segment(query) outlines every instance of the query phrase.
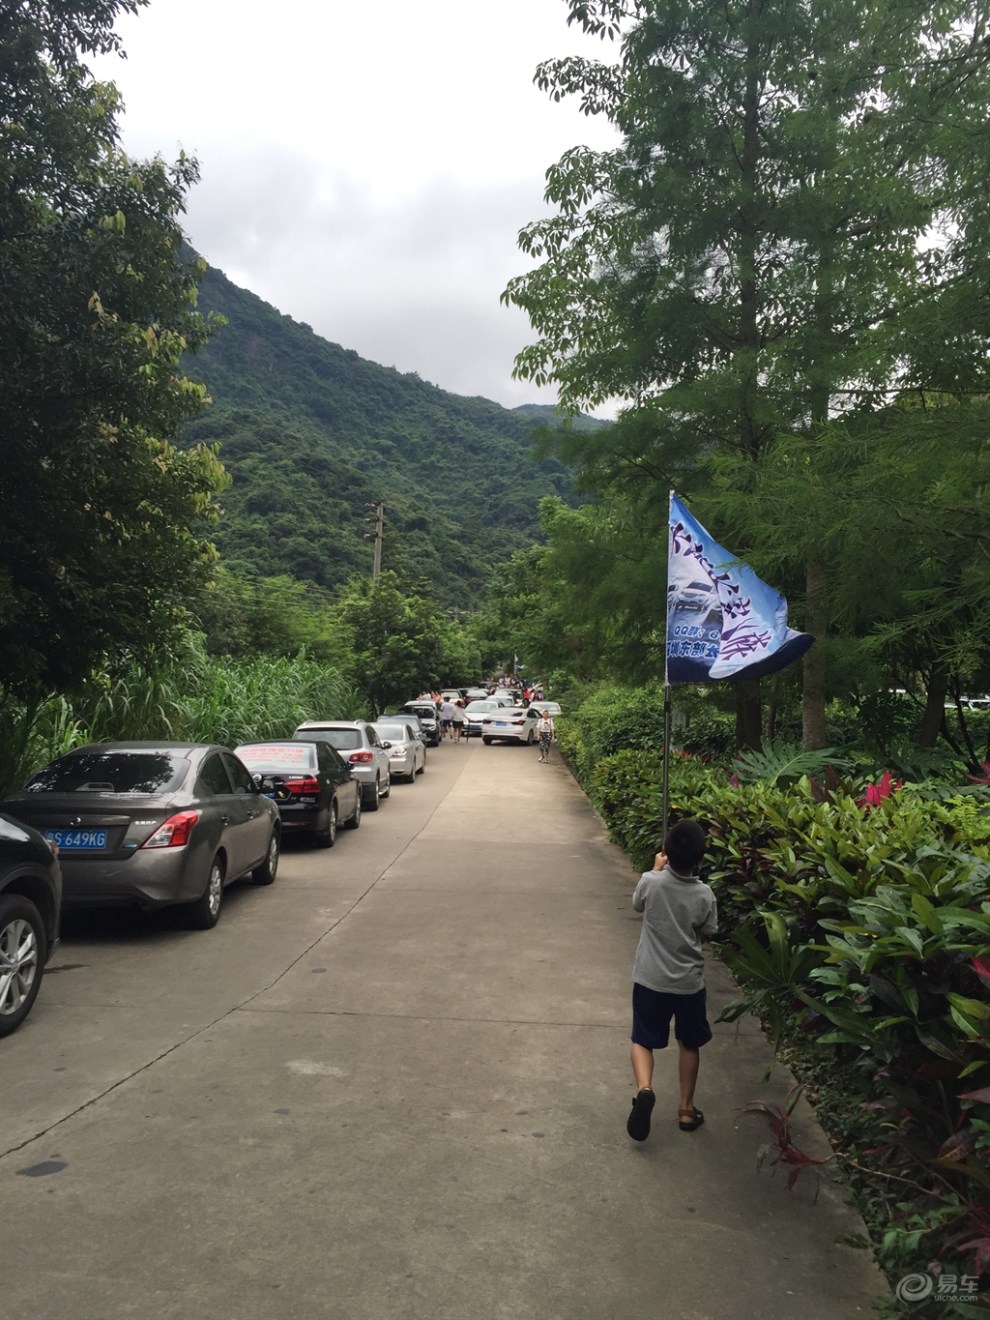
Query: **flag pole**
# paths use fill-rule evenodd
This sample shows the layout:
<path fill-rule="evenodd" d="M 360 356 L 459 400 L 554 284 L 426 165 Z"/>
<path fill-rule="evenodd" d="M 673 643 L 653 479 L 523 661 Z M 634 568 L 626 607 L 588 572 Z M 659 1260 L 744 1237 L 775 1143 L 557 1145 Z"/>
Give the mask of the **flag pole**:
<path fill-rule="evenodd" d="M 667 628 L 669 620 L 665 614 L 664 669 L 663 731 L 662 776 L 661 826 L 660 847 L 662 847 L 668 828 L 669 804 L 669 772 L 671 725 L 671 691 L 668 668 L 668 647 Z M 667 584 L 669 589 L 670 581 L 670 527 L 674 494 L 671 488 L 668 499 L 668 571 Z M 665 609 L 669 598 L 669 590 L 665 595 Z"/>

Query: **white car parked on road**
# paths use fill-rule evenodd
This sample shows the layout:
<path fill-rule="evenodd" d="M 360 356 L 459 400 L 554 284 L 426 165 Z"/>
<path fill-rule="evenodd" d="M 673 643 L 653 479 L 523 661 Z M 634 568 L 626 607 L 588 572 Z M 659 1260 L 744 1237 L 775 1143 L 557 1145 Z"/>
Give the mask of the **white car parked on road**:
<path fill-rule="evenodd" d="M 538 705 L 532 705 L 525 708 L 519 706 L 500 709 L 483 716 L 481 727 L 482 741 L 486 746 L 495 741 L 511 741 L 532 745 L 536 740 L 536 725 L 540 715 Z"/>

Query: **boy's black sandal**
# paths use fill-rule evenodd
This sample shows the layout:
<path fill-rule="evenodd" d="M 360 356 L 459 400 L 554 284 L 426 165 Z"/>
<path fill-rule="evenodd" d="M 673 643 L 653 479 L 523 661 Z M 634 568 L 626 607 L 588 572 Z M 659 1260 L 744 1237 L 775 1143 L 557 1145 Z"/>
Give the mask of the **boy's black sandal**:
<path fill-rule="evenodd" d="M 627 1123 L 627 1133 L 634 1141 L 645 1141 L 650 1132 L 651 1122 L 651 1115 L 655 1102 L 655 1095 L 653 1091 L 645 1088 L 639 1091 L 632 1101 L 632 1108 Z"/>
<path fill-rule="evenodd" d="M 679 1117 L 679 1126 L 680 1130 L 689 1132 L 694 1131 L 702 1125 L 704 1121 L 704 1115 L 699 1109 L 693 1107 L 689 1109 L 682 1109 L 678 1111 Z"/>

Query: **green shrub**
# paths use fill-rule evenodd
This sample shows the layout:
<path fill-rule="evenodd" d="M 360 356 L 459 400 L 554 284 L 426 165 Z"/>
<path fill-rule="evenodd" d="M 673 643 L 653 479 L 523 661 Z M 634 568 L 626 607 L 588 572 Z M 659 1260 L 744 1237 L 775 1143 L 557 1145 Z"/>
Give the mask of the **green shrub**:
<path fill-rule="evenodd" d="M 569 710 L 565 729 L 560 732 L 561 751 L 574 766 L 579 779 L 590 775 L 599 761 L 623 749 L 637 749 L 647 752 L 656 752 L 663 748 L 663 692 L 656 688 L 629 688 L 611 685 L 596 690 L 573 710 Z"/>
<path fill-rule="evenodd" d="M 985 784 L 963 784 L 962 764 L 953 757 L 931 760 L 868 752 L 817 755 L 767 746 L 740 761 L 717 763 L 675 753 L 670 760 L 669 817 L 696 816 L 708 825 L 708 847 L 703 872 L 718 894 L 725 957 L 741 985 L 742 998 L 724 1014 L 727 1021 L 749 1009 L 758 1013 L 794 1068 L 812 1084 L 874 1232 L 881 1263 L 891 1270 L 924 1270 L 933 1258 L 955 1273 L 978 1275 L 990 1259 L 990 1184 L 985 1167 L 990 1127 L 977 1113 L 990 1088 L 990 792 Z M 608 731 L 629 726 L 621 714 L 639 709 L 629 693 L 601 691 L 570 721 L 565 752 L 614 839 L 641 869 L 649 865 L 660 838 L 662 756 L 660 745 L 628 745 L 610 753 Z M 881 771 L 900 768 L 907 784 Z"/>

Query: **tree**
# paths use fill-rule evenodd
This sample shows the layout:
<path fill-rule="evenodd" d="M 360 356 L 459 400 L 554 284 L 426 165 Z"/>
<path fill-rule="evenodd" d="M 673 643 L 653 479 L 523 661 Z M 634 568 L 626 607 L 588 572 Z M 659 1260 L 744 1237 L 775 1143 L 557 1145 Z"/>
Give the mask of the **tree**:
<path fill-rule="evenodd" d="M 969 399 L 987 389 L 986 238 L 974 218 L 985 179 L 984 123 L 990 58 L 983 20 L 966 0 L 814 4 L 807 0 L 731 0 L 719 6 L 692 0 L 569 0 L 570 21 L 604 37 L 622 36 L 622 58 L 615 65 L 573 58 L 541 65 L 536 81 L 556 98 L 577 94 L 585 111 L 610 117 L 623 137 L 614 151 L 571 150 L 548 171 L 546 197 L 557 213 L 524 228 L 519 244 L 543 263 L 510 283 L 504 297 L 526 310 L 540 338 L 517 357 L 517 375 L 558 386 L 562 403 L 574 409 L 617 397 L 627 402 L 620 424 L 607 438 L 572 436 L 570 450 L 583 458 L 584 478 L 604 493 L 648 482 L 656 504 L 673 484 L 713 496 L 697 513 L 761 572 L 760 541 L 737 536 L 735 527 L 773 525 L 776 509 L 761 502 L 760 469 L 782 439 L 797 437 L 810 456 L 836 417 L 887 408 L 897 398 L 938 390 Z M 792 525 L 788 570 L 804 570 L 803 627 L 824 639 L 830 631 L 830 567 L 819 532 L 823 515 L 810 481 L 804 493 L 808 517 Z M 805 741 L 812 746 L 825 742 L 826 647 L 811 649 L 804 661 Z M 741 726 L 752 735 L 755 725 L 740 687 Z M 727 484 L 718 463 L 728 455 L 733 479 Z"/>
<path fill-rule="evenodd" d="M 92 80 L 80 56 L 119 49 L 111 27 L 118 12 L 134 12 L 143 0 L 0 0 L 0 347 L 5 365 L 0 380 L 0 671 L 6 691 L 31 700 L 49 689 L 72 689 L 97 661 L 150 653 L 170 641 L 187 620 L 186 606 L 208 579 L 215 556 L 207 534 L 226 475 L 211 448 L 179 449 L 181 427 L 206 403 L 205 389 L 184 376 L 180 357 L 204 343 L 213 326 L 194 312 L 196 286 L 205 265 L 184 252 L 180 219 L 186 191 L 199 177 L 195 160 L 131 162 L 117 146 L 117 90 Z"/>
<path fill-rule="evenodd" d="M 353 681 L 366 698 L 373 719 L 393 705 L 408 700 L 424 690 L 432 690 L 439 681 L 444 666 L 443 641 L 445 622 L 434 602 L 425 595 L 408 590 L 395 573 L 385 570 L 377 580 L 354 578 L 347 586 L 335 611 L 346 634 L 341 640 L 351 656 Z"/>

